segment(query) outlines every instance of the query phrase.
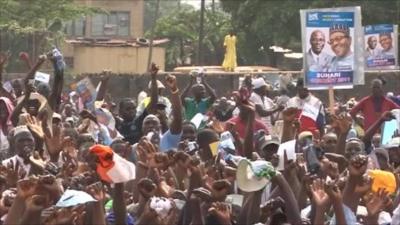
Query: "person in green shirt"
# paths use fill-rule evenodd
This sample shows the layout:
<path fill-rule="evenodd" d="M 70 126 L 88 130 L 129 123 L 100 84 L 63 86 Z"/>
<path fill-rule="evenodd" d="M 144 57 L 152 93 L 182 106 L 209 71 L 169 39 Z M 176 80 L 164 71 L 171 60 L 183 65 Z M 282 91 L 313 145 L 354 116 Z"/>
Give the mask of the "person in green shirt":
<path fill-rule="evenodd" d="M 195 83 L 196 79 L 196 76 L 192 75 L 189 85 L 185 89 L 181 97 L 182 101 L 185 111 L 185 120 L 189 121 L 198 113 L 205 114 L 212 105 L 216 99 L 216 93 L 207 82 L 204 76 L 201 76 L 201 83 Z M 192 97 L 188 97 L 190 91 L 191 91 Z M 208 93 L 209 97 L 206 97 Z"/>

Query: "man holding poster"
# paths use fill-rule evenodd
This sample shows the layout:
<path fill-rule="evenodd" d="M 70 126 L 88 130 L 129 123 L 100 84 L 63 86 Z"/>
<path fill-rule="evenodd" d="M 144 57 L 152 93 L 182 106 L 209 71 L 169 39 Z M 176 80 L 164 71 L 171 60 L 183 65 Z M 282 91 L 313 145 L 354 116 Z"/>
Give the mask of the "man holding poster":
<path fill-rule="evenodd" d="M 303 38 L 303 44 L 305 79 L 305 85 L 310 89 L 327 89 L 331 87 L 336 89 L 343 88 L 351 88 L 354 84 L 363 84 L 363 72 L 358 65 L 363 61 L 364 57 L 363 43 L 358 42 L 356 36 L 362 35 L 360 11 L 360 7 L 348 7 L 346 8 L 312 9 L 306 10 L 301 10 L 301 15 Z M 323 58 L 329 60 L 322 63 L 317 61 L 321 54 L 328 57 Z M 314 49 L 320 50 L 320 54 L 316 54 Z M 320 48 L 315 48 L 316 40 L 319 41 L 317 47 Z"/>

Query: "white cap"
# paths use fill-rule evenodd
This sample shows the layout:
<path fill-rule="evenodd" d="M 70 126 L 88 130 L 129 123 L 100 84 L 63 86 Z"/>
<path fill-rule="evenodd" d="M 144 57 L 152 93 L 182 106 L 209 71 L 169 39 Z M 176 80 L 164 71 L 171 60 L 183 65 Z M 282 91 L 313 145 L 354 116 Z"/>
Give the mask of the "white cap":
<path fill-rule="evenodd" d="M 161 81 L 157 80 L 157 88 L 160 89 L 165 89 L 165 86 L 163 85 Z M 150 90 L 151 88 L 152 80 L 151 82 L 150 80 L 148 87 Z"/>
<path fill-rule="evenodd" d="M 261 78 L 256 78 L 252 80 L 253 89 L 257 89 L 264 86 L 267 86 L 267 84 L 264 79 L 260 77 Z"/>

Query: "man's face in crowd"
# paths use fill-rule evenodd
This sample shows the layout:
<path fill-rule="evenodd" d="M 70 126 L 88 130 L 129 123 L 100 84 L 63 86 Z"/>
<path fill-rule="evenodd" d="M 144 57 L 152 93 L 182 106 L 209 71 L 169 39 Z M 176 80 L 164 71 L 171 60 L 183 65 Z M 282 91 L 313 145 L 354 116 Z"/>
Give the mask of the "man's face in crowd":
<path fill-rule="evenodd" d="M 68 117 L 71 117 L 72 115 L 72 106 L 70 104 L 66 104 L 64 108 L 65 115 Z"/>
<path fill-rule="evenodd" d="M 389 160 L 391 164 L 395 164 L 397 167 L 400 163 L 400 147 L 396 147 L 392 148 L 389 148 L 388 152 L 389 154 Z"/>
<path fill-rule="evenodd" d="M 310 42 L 311 46 L 311 50 L 316 54 L 320 54 L 324 47 L 325 43 L 325 37 L 323 33 L 321 31 L 317 30 L 318 31 L 314 31 L 311 35 Z"/>
<path fill-rule="evenodd" d="M 330 38 L 329 43 L 331 46 L 332 51 L 334 52 L 336 56 L 340 57 L 344 57 L 348 55 L 350 51 L 351 42 L 351 38 L 346 34 L 342 32 L 334 32 L 330 34 Z"/>
<path fill-rule="evenodd" d="M 255 92 L 263 96 L 267 96 L 268 92 L 268 87 L 265 85 L 261 87 L 254 90 L 254 92 Z"/>
<path fill-rule="evenodd" d="M 335 152 L 335 151 L 337 144 L 337 135 L 333 133 L 328 133 L 324 135 L 321 142 L 321 146 L 325 152 L 329 152 L 331 153 Z"/>
<path fill-rule="evenodd" d="M 33 116 L 37 116 L 38 114 L 39 109 L 40 105 L 40 102 L 36 99 L 32 100 L 29 100 L 26 107 L 28 113 Z"/>
<path fill-rule="evenodd" d="M 192 124 L 184 124 L 182 128 L 182 132 L 181 141 L 182 141 L 186 140 L 191 142 L 196 140 L 196 130 Z"/>
<path fill-rule="evenodd" d="M 119 112 L 120 116 L 125 120 L 128 121 L 132 121 L 134 119 L 136 112 L 136 106 L 134 102 L 132 101 L 127 101 L 122 104 L 120 109 Z"/>
<path fill-rule="evenodd" d="M 372 36 L 368 38 L 368 43 L 367 41 L 369 49 L 373 49 L 372 50 L 376 48 L 377 44 L 377 38 L 374 36 Z"/>
<path fill-rule="evenodd" d="M 381 135 L 379 134 L 375 134 L 372 139 L 372 143 L 374 147 L 379 147 L 381 142 Z"/>
<path fill-rule="evenodd" d="M 392 47 L 392 39 L 390 35 L 383 35 L 379 37 L 379 40 L 380 44 L 385 51 L 387 51 L 391 49 Z"/>
<path fill-rule="evenodd" d="M 142 130 L 144 135 L 152 131 L 158 132 L 160 130 L 161 126 L 159 120 L 156 119 L 158 118 L 152 117 L 147 117 L 143 122 Z"/>
<path fill-rule="evenodd" d="M 308 89 L 304 87 L 298 87 L 297 92 L 298 92 L 298 96 L 302 99 L 304 99 L 308 97 L 309 93 Z"/>
<path fill-rule="evenodd" d="M 29 132 L 21 132 L 15 136 L 15 148 L 14 148 L 17 152 L 18 156 L 19 156 L 25 160 L 28 160 L 34 150 L 35 144 L 34 139 L 31 133 Z"/>
<path fill-rule="evenodd" d="M 360 141 L 353 140 L 346 143 L 345 150 L 345 158 L 348 160 L 352 159 L 353 157 L 357 155 L 364 154 L 364 150 Z"/>
<path fill-rule="evenodd" d="M 274 154 L 276 154 L 278 150 L 279 146 L 279 145 L 274 144 L 270 144 L 266 146 L 260 151 L 260 156 L 266 160 L 271 162 L 273 159 Z"/>
<path fill-rule="evenodd" d="M 382 82 L 378 80 L 374 80 L 372 83 L 372 92 L 373 96 L 378 97 L 384 96 L 383 95 Z"/>
<path fill-rule="evenodd" d="M 204 85 L 201 84 L 197 84 L 192 87 L 192 93 L 194 97 L 194 98 L 201 99 L 199 98 L 204 98 L 206 95 L 206 91 Z"/>

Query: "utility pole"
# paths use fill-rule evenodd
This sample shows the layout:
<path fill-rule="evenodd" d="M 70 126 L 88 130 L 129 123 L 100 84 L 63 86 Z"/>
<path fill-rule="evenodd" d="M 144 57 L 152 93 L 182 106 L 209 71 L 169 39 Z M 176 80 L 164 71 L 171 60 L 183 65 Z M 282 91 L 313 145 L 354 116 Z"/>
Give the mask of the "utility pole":
<path fill-rule="evenodd" d="M 153 22 L 150 34 L 149 47 L 149 51 L 147 67 L 149 70 L 152 62 L 153 44 L 154 35 L 154 31 L 158 17 L 159 11 L 160 0 L 157 0 L 156 5 L 153 21 Z"/>
<path fill-rule="evenodd" d="M 205 4 L 205 0 L 201 0 L 201 4 L 200 19 L 199 39 L 198 48 L 197 60 L 196 64 L 200 66 L 204 65 L 203 64 L 203 47 L 204 29 L 204 22 Z"/>

